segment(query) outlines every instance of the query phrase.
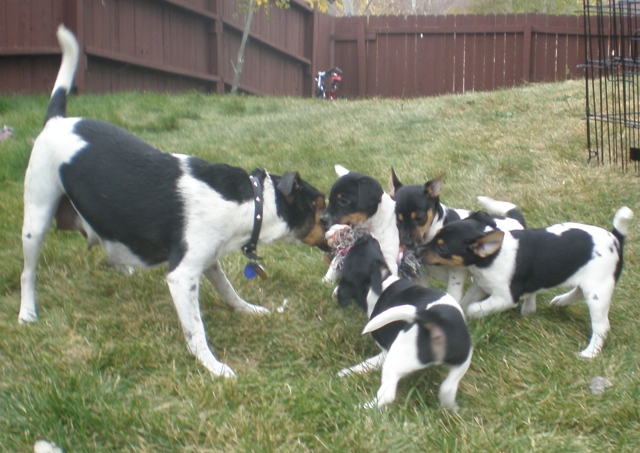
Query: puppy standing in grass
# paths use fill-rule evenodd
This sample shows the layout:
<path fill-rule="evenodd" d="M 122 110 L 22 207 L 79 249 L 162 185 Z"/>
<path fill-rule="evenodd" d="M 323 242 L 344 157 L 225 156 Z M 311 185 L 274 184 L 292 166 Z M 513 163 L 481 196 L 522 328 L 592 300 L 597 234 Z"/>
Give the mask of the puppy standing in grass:
<path fill-rule="evenodd" d="M 408 374 L 433 365 L 446 364 L 451 367 L 439 390 L 439 399 L 442 406 L 451 410 L 458 409 L 455 401 L 459 383 L 469 367 L 472 356 L 471 340 L 462 310 L 455 300 L 445 292 L 423 287 L 409 280 L 401 279 L 390 272 L 377 241 L 367 233 L 357 240 L 345 257 L 337 294 L 339 305 L 345 308 L 353 298 L 367 314 L 370 320 L 362 333 L 370 333 L 382 350 L 380 354 L 339 372 L 340 376 L 363 372 L 382 367 L 381 385 L 376 398 L 366 407 L 383 407 L 395 399 L 398 381 Z"/>
<path fill-rule="evenodd" d="M 285 173 L 281 178 L 256 168 L 250 175 L 242 169 L 222 164 L 211 164 L 195 157 L 164 153 L 123 130 L 110 124 L 82 118 L 66 118 L 66 98 L 71 88 L 79 57 L 78 43 L 71 32 L 61 25 L 57 34 L 64 55 L 48 108 L 44 127 L 34 144 L 25 178 L 23 240 L 24 267 L 21 279 L 22 292 L 19 319 L 21 323 L 37 320 L 35 296 L 36 266 L 41 245 L 54 217 L 59 229 L 79 229 L 88 239 L 90 245 L 99 243 L 106 252 L 110 265 L 147 267 L 168 263 L 167 282 L 190 350 L 213 375 L 234 376 L 233 371 L 215 358 L 208 346 L 199 305 L 200 276 L 204 273 L 225 302 L 239 311 L 251 313 L 267 313 L 268 309 L 247 303 L 238 296 L 217 261 L 224 255 L 242 247 L 248 256 L 255 253 L 255 245 L 285 238 L 325 248 L 324 233 L 319 220 L 325 205 L 324 195 L 301 179 L 296 172 Z"/>
<path fill-rule="evenodd" d="M 536 309 L 535 296 L 537 292 L 558 286 L 567 286 L 574 289 L 553 299 L 551 305 L 563 308 L 584 297 L 590 312 L 592 328 L 592 336 L 588 345 L 580 354 L 586 358 L 593 358 L 601 351 L 610 326 L 608 316 L 613 290 L 622 270 L 624 242 L 633 213 L 628 207 L 621 207 L 613 218 L 613 230 L 609 232 L 599 227 L 574 223 L 564 223 L 541 229 L 531 229 L 512 232 L 497 230 L 494 222 L 486 212 L 477 212 L 466 219 L 446 225 L 420 252 L 430 265 L 467 266 L 476 282 L 490 297 L 482 301 L 470 304 L 466 309 L 468 318 L 479 318 L 517 306 L 519 299 L 523 296 L 522 315 L 534 313 Z"/>

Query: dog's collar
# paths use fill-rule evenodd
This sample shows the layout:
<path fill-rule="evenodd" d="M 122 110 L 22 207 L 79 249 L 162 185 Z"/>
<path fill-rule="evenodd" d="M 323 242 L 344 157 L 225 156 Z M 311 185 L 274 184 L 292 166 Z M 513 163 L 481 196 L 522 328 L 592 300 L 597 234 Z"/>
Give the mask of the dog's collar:
<path fill-rule="evenodd" d="M 250 239 L 242 248 L 243 254 L 248 258 L 254 260 L 261 260 L 262 258 L 257 255 L 257 245 L 259 238 L 263 217 L 263 206 L 264 202 L 263 197 L 263 182 L 267 172 L 263 169 L 259 169 L 249 176 L 249 178 L 252 186 L 254 198 L 254 219 L 252 233 Z"/>

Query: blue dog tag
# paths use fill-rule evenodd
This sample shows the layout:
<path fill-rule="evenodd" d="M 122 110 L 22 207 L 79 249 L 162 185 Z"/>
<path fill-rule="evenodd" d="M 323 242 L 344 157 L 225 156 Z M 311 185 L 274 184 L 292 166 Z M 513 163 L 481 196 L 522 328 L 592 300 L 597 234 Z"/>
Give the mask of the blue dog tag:
<path fill-rule="evenodd" d="M 244 270 L 244 274 L 247 279 L 251 279 L 257 276 L 264 280 L 267 279 L 266 271 L 261 265 L 256 262 L 250 262 L 245 266 Z"/>

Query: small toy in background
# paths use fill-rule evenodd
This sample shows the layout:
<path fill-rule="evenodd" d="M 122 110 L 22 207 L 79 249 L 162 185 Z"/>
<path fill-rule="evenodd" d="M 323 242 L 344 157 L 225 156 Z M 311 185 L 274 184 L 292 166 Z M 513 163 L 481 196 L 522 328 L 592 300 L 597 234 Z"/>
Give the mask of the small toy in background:
<path fill-rule="evenodd" d="M 0 134 L 0 141 L 13 137 L 13 128 L 9 126 L 5 125 L 4 126 L 1 133 Z"/>

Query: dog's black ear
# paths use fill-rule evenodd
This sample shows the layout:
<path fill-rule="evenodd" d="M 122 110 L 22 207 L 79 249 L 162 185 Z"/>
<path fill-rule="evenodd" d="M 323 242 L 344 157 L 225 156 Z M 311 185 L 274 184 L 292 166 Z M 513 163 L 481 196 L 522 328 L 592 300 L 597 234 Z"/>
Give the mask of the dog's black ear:
<path fill-rule="evenodd" d="M 358 181 L 358 210 L 366 212 L 372 215 L 375 213 L 384 193 L 382 187 L 378 181 L 368 176 L 363 176 Z"/>
<path fill-rule="evenodd" d="M 432 180 L 425 183 L 424 188 L 427 195 L 433 198 L 438 198 L 441 193 L 445 173 L 443 173 Z"/>
<path fill-rule="evenodd" d="M 477 211 L 471 214 L 470 214 L 468 218 L 479 222 L 485 225 L 495 229 L 497 226 L 494 219 L 491 215 L 484 211 Z"/>
<path fill-rule="evenodd" d="M 403 185 L 397 176 L 395 172 L 393 167 L 391 167 L 391 171 L 390 178 L 388 184 L 388 191 L 389 195 L 393 198 L 395 196 L 395 192 L 400 188 L 403 186 Z"/>
<path fill-rule="evenodd" d="M 282 176 L 280 181 L 277 186 L 277 190 L 286 196 L 290 196 L 294 190 L 298 190 L 300 186 L 299 182 L 300 180 L 300 176 L 298 172 L 285 172 Z"/>
<path fill-rule="evenodd" d="M 481 258 L 485 258 L 499 251 L 503 241 L 504 237 L 504 232 L 500 230 L 496 230 L 484 236 L 479 239 L 471 246 L 474 254 Z"/>
<path fill-rule="evenodd" d="M 356 297 L 356 293 L 353 288 L 353 286 L 349 282 L 341 281 L 338 287 L 337 293 L 337 297 L 338 303 L 341 308 L 346 308 L 349 304 L 352 298 Z"/>
<path fill-rule="evenodd" d="M 383 267 L 377 260 L 372 263 L 370 270 L 371 288 L 378 296 L 382 293 L 382 283 L 383 279 L 382 277 Z M 384 264 L 384 268 L 386 268 L 386 264 Z"/>

